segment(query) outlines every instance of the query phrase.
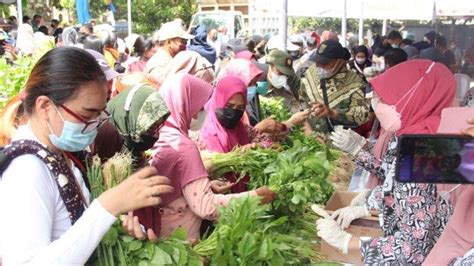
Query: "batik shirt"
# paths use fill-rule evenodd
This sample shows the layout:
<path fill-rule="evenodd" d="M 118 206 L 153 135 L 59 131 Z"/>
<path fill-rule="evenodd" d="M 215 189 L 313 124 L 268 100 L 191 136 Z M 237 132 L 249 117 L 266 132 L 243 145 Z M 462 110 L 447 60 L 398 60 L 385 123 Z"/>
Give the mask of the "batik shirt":
<path fill-rule="evenodd" d="M 360 237 L 361 253 L 365 263 L 371 265 L 420 265 L 429 253 L 445 228 L 449 218 L 452 214 L 453 208 L 448 201 L 437 194 L 436 184 L 399 183 L 394 179 L 397 160 L 397 139 L 394 135 L 389 143 L 388 149 L 382 161 L 378 162 L 372 154 L 374 143 L 369 143 L 356 157 L 356 163 L 385 181 L 383 184 L 374 188 L 367 199 L 366 206 L 369 210 L 376 210 L 380 212 L 380 223 L 385 237 Z"/>
<path fill-rule="evenodd" d="M 366 85 L 362 79 L 357 74 L 349 71 L 344 66 L 336 75 L 331 78 L 326 80 L 326 85 L 329 107 L 336 110 L 339 115 L 337 119 L 331 119 L 332 126 L 341 125 L 356 127 L 363 124 L 369 120 L 369 102 L 365 97 L 364 92 Z M 316 71 L 316 65 L 308 67 L 305 78 L 302 79 L 302 86 L 300 92 L 301 97 L 305 102 L 308 107 L 314 102 L 324 103 L 323 93 L 320 82 L 320 78 Z M 329 132 L 331 127 L 328 123 L 326 119 L 321 119 L 311 116 L 308 121 L 314 131 L 319 132 Z"/>

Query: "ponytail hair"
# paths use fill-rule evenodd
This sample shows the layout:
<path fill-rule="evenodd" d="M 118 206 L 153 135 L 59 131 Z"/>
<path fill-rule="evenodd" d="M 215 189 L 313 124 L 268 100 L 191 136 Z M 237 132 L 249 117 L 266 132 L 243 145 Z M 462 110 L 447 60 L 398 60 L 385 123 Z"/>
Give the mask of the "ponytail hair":
<path fill-rule="evenodd" d="M 0 113 L 0 148 L 10 143 L 12 138 L 15 133 L 17 128 L 25 123 L 26 123 L 26 116 L 24 116 L 24 110 L 21 98 L 19 94 L 9 100 L 6 105 Z"/>

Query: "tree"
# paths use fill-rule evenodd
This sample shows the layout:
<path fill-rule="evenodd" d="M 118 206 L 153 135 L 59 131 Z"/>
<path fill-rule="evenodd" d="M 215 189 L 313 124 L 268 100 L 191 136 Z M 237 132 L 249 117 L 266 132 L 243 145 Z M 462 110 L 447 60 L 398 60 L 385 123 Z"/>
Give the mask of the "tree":
<path fill-rule="evenodd" d="M 186 24 L 190 23 L 192 15 L 197 11 L 196 0 L 136 0 L 132 2 L 132 17 L 134 32 L 145 34 L 150 34 L 159 28 L 161 24 L 175 19 L 176 18 L 181 18 Z M 115 19 L 127 19 L 127 0 L 118 0 L 113 2 L 117 10 L 115 14 Z"/>

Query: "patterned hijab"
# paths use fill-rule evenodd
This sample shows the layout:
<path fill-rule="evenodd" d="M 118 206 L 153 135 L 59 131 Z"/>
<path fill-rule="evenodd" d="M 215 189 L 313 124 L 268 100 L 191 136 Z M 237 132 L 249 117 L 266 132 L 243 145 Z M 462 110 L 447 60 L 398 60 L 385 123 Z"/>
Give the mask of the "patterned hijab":
<path fill-rule="evenodd" d="M 157 132 L 159 128 L 168 117 L 170 113 L 161 95 L 150 86 L 142 84 L 139 84 L 125 90 L 119 94 L 108 103 L 107 109 L 111 115 L 111 120 L 118 130 L 121 135 L 125 138 L 127 147 L 131 147 L 135 144 L 143 141 L 144 136 L 152 136 Z"/>

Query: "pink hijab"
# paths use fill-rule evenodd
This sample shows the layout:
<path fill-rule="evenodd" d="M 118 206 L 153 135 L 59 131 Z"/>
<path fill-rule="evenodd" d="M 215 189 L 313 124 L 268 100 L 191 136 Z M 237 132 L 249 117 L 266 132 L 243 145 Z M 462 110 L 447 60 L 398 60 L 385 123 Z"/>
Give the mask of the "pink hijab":
<path fill-rule="evenodd" d="M 401 115 L 402 125 L 400 130 L 396 132 L 396 137 L 405 134 L 435 134 L 440 124 L 441 114 L 442 110 L 452 105 L 456 91 L 456 85 L 454 77 L 450 71 L 443 65 L 439 63 L 434 63 L 429 60 L 415 59 L 403 63 L 391 68 L 384 73 L 371 80 L 374 90 L 383 102 L 389 105 L 394 105 L 423 77 L 424 77 L 418 88 L 415 92 Z M 383 130 L 376 142 L 374 155 L 378 161 L 382 160 L 387 148 L 391 135 Z M 371 175 L 365 187 L 371 189 L 383 182 L 374 175 Z M 397 107 L 398 113 L 405 103 L 403 100 Z M 429 73 L 425 74 L 430 67 L 432 68 Z"/>
<path fill-rule="evenodd" d="M 249 60 L 241 58 L 237 58 L 239 59 L 234 59 L 229 62 L 226 66 L 219 74 L 217 79 L 218 81 L 223 78 L 230 75 L 235 76 L 239 78 L 244 82 L 246 86 L 249 86 L 253 80 L 257 80 L 258 78 L 263 72 L 262 70 L 258 69 L 256 65 Z"/>
<path fill-rule="evenodd" d="M 220 124 L 215 114 L 216 109 L 220 108 L 224 108 L 228 101 L 236 94 L 241 94 L 244 98 L 244 102 L 247 102 L 247 87 L 241 79 L 235 76 L 226 76 L 219 81 L 207 108 L 208 114 L 207 119 L 201 132 L 202 138 L 208 149 L 215 152 L 224 153 L 229 152 L 238 145 L 245 145 L 250 142 L 246 128 L 241 119 L 236 128 L 232 129 L 227 129 Z"/>

